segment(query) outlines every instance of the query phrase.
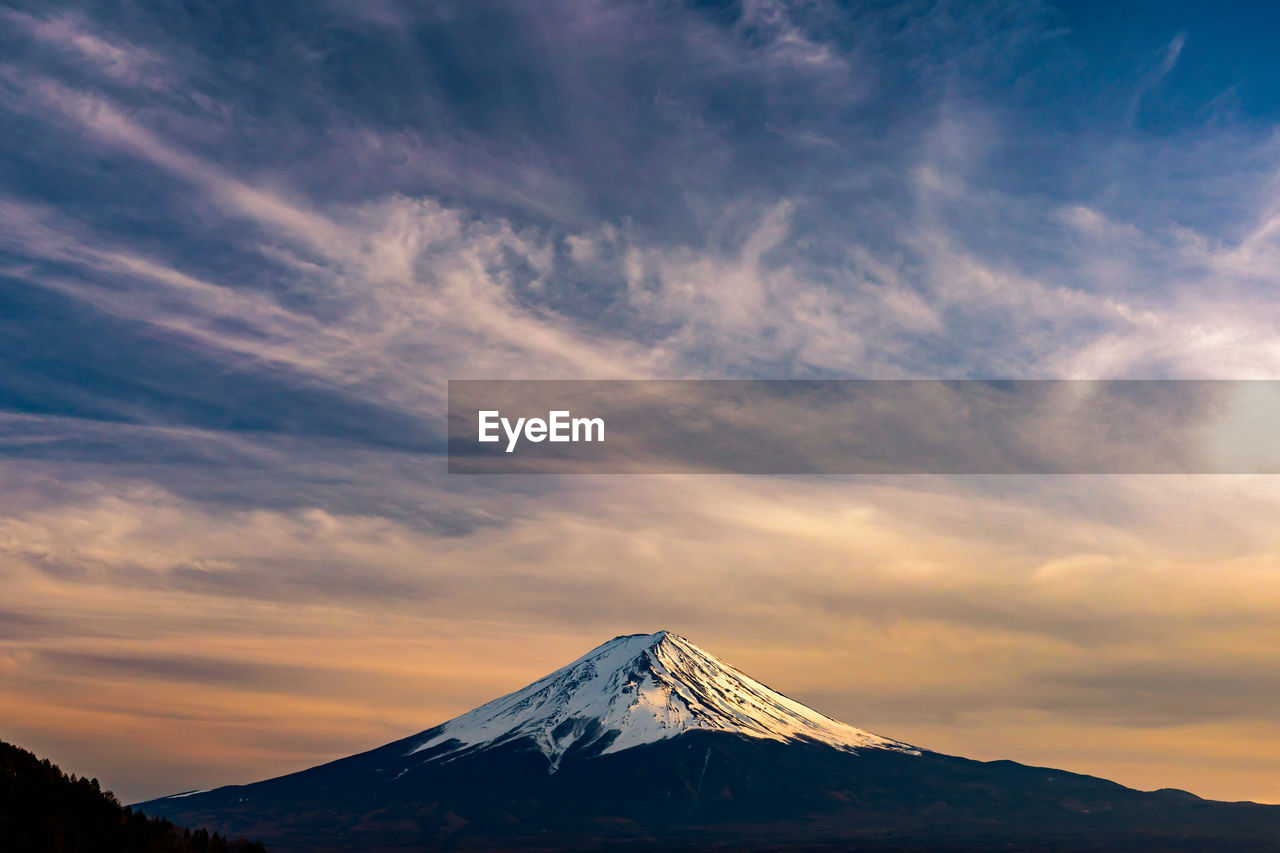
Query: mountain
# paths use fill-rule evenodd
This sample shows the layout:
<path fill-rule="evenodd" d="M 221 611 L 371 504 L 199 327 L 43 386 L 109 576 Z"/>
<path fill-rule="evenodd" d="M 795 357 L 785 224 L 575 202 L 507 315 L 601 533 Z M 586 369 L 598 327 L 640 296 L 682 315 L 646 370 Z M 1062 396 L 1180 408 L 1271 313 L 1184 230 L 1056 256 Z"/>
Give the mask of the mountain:
<path fill-rule="evenodd" d="M 165 853 L 266 853 L 263 845 L 242 840 L 228 840 L 202 829 L 192 832 L 162 820 L 152 819 L 121 805 L 109 791 L 102 790 L 97 780 L 67 775 L 58 766 L 10 743 L 0 741 L 0 851 L 7 853 Z"/>
<path fill-rule="evenodd" d="M 554 772 L 567 753 L 606 755 L 694 731 L 719 732 L 784 742 L 818 742 L 847 752 L 863 746 L 911 751 L 909 746 L 855 728 L 825 716 L 765 686 L 669 631 L 617 637 L 563 668 L 514 693 L 492 701 L 433 730 L 409 755 L 429 753 L 432 760 L 446 760 L 528 738 L 549 761 L 548 771 Z"/>
<path fill-rule="evenodd" d="M 434 728 L 367 752 L 264 782 L 175 795 L 138 805 L 144 812 L 229 833 L 264 839 L 275 850 L 545 849 L 1082 850 L 1280 850 L 1280 806 L 1211 802 L 1180 791 L 1139 792 L 1102 779 L 1005 761 L 979 762 L 920 749 L 834 720 L 767 687 L 669 631 L 654 634 L 619 636 L 540 680 Z"/>

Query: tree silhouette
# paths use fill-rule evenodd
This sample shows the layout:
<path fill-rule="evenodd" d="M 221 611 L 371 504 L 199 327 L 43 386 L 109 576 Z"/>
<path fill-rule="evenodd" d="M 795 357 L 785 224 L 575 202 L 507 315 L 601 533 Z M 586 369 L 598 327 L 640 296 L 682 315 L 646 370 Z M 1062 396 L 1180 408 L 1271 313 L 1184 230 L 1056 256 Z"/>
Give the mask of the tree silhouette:
<path fill-rule="evenodd" d="M 228 840 L 201 827 L 195 830 L 176 827 L 167 820 L 150 818 L 121 804 L 113 794 L 102 790 L 98 780 L 65 774 L 58 766 L 16 746 L 0 741 L 0 851 L 11 853 L 267 853 L 263 844 L 242 839 Z"/>

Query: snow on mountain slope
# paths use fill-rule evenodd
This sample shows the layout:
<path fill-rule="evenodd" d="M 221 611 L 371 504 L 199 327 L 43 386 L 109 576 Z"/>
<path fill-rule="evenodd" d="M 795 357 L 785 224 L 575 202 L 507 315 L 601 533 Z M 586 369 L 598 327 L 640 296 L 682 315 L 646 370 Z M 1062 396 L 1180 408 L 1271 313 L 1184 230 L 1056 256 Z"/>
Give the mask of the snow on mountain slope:
<path fill-rule="evenodd" d="M 548 758 L 553 773 L 568 749 L 601 746 L 600 754 L 616 752 L 696 730 L 727 732 L 749 737 L 789 742 L 804 741 L 823 743 L 845 751 L 866 747 L 915 752 L 909 745 L 884 738 L 831 719 L 769 688 L 671 632 L 661 631 L 654 634 L 621 636 L 603 644 L 577 660 L 518 691 L 481 706 L 434 729 L 408 755 L 442 745 L 452 745 L 431 758 L 436 760 L 529 737 Z"/>

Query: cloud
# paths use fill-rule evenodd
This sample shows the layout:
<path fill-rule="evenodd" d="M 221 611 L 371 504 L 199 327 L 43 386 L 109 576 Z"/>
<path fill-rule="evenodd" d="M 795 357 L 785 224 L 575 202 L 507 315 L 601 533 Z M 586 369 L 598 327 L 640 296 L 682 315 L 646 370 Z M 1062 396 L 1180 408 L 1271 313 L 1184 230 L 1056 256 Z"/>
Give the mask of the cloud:
<path fill-rule="evenodd" d="M 310 751 L 290 757 L 252 745 L 254 727 L 233 736 L 254 767 L 281 769 L 408 734 L 531 679 L 616 631 L 674 626 L 761 678 L 835 715 L 939 749 L 972 721 L 1020 709 L 1099 731 L 1112 727 L 1191 727 L 1190 740 L 1207 735 L 1228 710 L 1220 701 L 1173 701 L 1179 689 L 1195 696 L 1271 663 L 1275 582 L 1274 488 L 1266 478 L 1078 478 L 1012 483 L 1000 478 L 914 481 L 630 477 L 515 495 L 488 487 L 464 499 L 450 486 L 419 487 L 419 500 L 459 504 L 503 519 L 442 539 L 413 518 L 327 513 L 309 509 L 216 511 L 152 489 L 116 485 L 12 495 L 0 533 L 9 606 L 32 625 L 0 650 L 31 709 L 59 703 L 73 689 L 86 709 L 124 682 L 155 712 L 179 715 L 163 731 L 217 730 L 228 723 L 207 709 L 262 707 L 264 732 L 279 718 L 312 730 Z M 1230 715 L 1242 725 L 1269 725 L 1269 695 L 1262 687 L 1234 695 Z M 520 667 L 492 668 L 466 649 L 521 636 Z M 1031 759 L 1039 747 L 1034 727 L 1001 754 Z M 21 731 L 53 733 L 58 728 L 25 712 L 14 717 Z M 183 707 L 204 702 L 206 720 L 192 723 Z M 323 733 L 336 717 L 349 721 L 346 734 Z M 421 656 L 385 651 L 406 642 Z"/>
<path fill-rule="evenodd" d="M 167 63 L 152 51 L 120 40 L 105 38 L 91 29 L 91 25 L 80 15 L 68 12 L 40 18 L 9 8 L 0 13 L 9 22 L 45 46 L 75 59 L 109 79 L 122 83 L 156 89 L 164 87 L 169 70 Z"/>
<path fill-rule="evenodd" d="M 1145 97 L 1156 88 L 1174 71 L 1186 41 L 1185 34 L 1179 34 L 1169 41 L 1163 50 L 1158 64 L 1143 76 L 1132 97 L 1129 112 L 1131 122 L 1135 120 Z"/>
<path fill-rule="evenodd" d="M 764 2 L 718 7 L 602 2 L 565 4 L 274 4 L 254 21 L 161 4 L 124 17 L 104 10 L 8 12 L 0 79 L 0 277 L 0 570 L 7 590 L 0 632 L 0 706 L 13 734 L 134 797 L 282 772 L 404 735 L 527 682 L 615 632 L 673 627 L 789 693 L 820 698 L 825 711 L 938 749 L 1056 763 L 1156 787 L 1186 754 L 1203 793 L 1266 796 L 1247 750 L 1277 740 L 1264 679 L 1231 709 L 1208 697 L 1273 664 L 1274 487 L 1257 479 L 866 480 L 681 478 L 466 479 L 445 475 L 441 453 L 446 378 L 859 377 L 1275 377 L 1275 127 L 1216 103 L 1210 125 L 1181 79 L 1202 34 L 1144 20 L 1136 54 L 1098 47 L 1066 13 L 1026 3 L 844 5 Z M 1176 95 L 1183 107 L 1157 128 L 1125 112 L 1137 80 L 1139 114 Z"/>
<path fill-rule="evenodd" d="M 1115 375 L 1175 372 L 1216 357 L 1223 367 L 1256 375 L 1273 365 L 1265 355 L 1246 356 L 1261 329 L 1213 328 L 1142 304 L 1136 257 L 1169 248 L 1167 235 L 1144 235 L 1132 225 L 1116 222 L 1107 261 L 1094 249 L 1040 270 L 1007 258 L 998 262 L 957 227 L 956 212 L 1002 222 L 1027 213 L 1021 200 L 972 188 L 974 161 L 989 158 L 997 128 L 964 101 L 948 100 L 920 155 L 925 205 L 919 214 L 889 221 L 889 231 L 829 245 L 837 230 L 813 220 L 831 204 L 797 151 L 789 152 L 791 192 L 762 206 L 750 182 L 723 213 L 699 223 L 714 244 L 672 245 L 650 226 L 553 224 L 531 229 L 432 199 L 397 196 L 341 205 L 249 183 L 150 130 L 113 99 L 39 76 L 21 84 L 27 109 L 49 109 L 110 147 L 195 186 L 224 214 L 262 229 L 255 255 L 286 276 L 307 276 L 307 298 L 343 315 L 344 327 L 326 326 L 241 287 L 202 287 L 205 298 L 226 303 L 206 326 L 225 327 L 222 314 L 259 314 L 253 299 L 290 327 L 273 336 L 321 349 L 383 356 L 378 364 L 336 367 L 366 379 L 398 373 L 390 352 L 440 364 L 450 350 L 489 350 L 488 372 L 544 365 L 545 375 L 565 375 L 591 363 L 597 375 L 689 374 L 697 368 L 730 374 L 913 375 L 959 371 L 968 375 Z M 802 29 L 787 6 L 751 5 L 728 34 L 696 18 L 687 22 L 713 58 L 763 52 L 768 70 L 793 65 L 768 53 L 779 39 L 794 49 Z M 100 251 L 89 259 L 191 291 L 206 279 L 131 253 Z M 362 138 L 401 147 L 406 157 L 432 159 L 424 144 L 370 126 Z M 1106 219 L 1097 209 L 1077 204 L 1041 211 L 1079 230 L 1085 211 Z M 978 342 L 994 328 L 1011 328 L 1016 349 L 985 353 Z M 560 98 L 581 83 L 582 68 L 565 66 L 547 81 Z M 618 26 L 620 12 L 602 7 L 573 20 L 572 27 Z M 845 131 L 828 136 L 846 158 L 868 144 Z M 743 143 L 723 136 L 728 125 L 706 140 L 705 151 L 740 151 Z M 186 322 L 208 307 L 180 305 L 172 322 Z M 609 185 L 585 173 L 555 178 L 593 187 Z M 653 20 L 641 18 L 646 37 L 668 39 Z M 705 69 L 686 90 L 719 85 Z M 735 79 L 749 73 L 742 57 L 732 60 Z M 313 352 L 294 356 L 311 364 L 332 356 Z M 688 44 L 662 41 L 666 52 L 689 50 Z M 371 336 L 379 343 L 361 348 L 351 341 Z M 1169 353 L 1170 340 L 1185 344 L 1185 353 Z M 816 93 L 812 102 L 830 104 L 834 95 Z M 940 197 L 933 189 L 941 180 L 953 189 Z M 448 338 L 424 349 L 424 338 Z M 774 86 L 766 73 L 754 86 Z M 674 138 L 699 131 L 681 126 Z"/>

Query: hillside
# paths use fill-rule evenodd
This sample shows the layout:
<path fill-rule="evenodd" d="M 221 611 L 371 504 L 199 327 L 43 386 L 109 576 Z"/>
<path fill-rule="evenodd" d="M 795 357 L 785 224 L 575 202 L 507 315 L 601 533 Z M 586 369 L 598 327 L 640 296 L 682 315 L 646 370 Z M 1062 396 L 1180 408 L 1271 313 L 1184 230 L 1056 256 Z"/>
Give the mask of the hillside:
<path fill-rule="evenodd" d="M 193 831 L 175 826 L 167 820 L 151 818 L 120 804 L 111 792 L 102 790 L 97 780 L 67 775 L 58 766 L 10 743 L 0 741 L 0 851 L 7 853 L 175 853 L 267 853 L 262 844 L 239 840 L 229 841 L 220 835 L 201 829 Z"/>

